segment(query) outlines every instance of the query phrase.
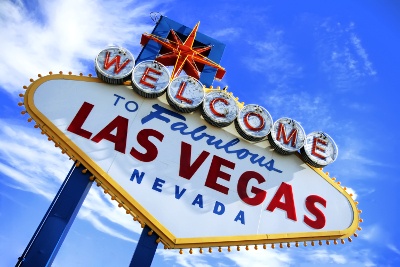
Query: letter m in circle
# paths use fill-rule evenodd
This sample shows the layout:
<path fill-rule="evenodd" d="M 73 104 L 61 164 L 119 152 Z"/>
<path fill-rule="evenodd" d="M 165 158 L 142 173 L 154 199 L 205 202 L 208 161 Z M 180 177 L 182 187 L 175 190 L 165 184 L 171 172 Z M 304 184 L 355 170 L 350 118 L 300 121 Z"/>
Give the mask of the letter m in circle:
<path fill-rule="evenodd" d="M 285 129 L 285 126 L 281 123 L 280 122 L 278 129 L 276 137 L 277 142 L 278 141 L 281 139 L 283 139 L 283 143 L 287 145 L 291 142 L 291 146 L 294 148 L 296 147 L 297 137 L 297 129 L 295 129 L 293 128 L 289 135 L 289 137 L 287 137 Z"/>

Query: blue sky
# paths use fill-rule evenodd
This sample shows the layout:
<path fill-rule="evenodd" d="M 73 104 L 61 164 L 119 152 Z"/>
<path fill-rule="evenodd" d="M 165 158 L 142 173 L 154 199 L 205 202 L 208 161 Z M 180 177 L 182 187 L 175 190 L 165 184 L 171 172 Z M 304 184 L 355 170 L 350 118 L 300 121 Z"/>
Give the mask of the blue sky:
<path fill-rule="evenodd" d="M 136 56 L 141 48 L 139 42 L 142 33 L 151 31 L 154 25 L 148 14 L 154 10 L 191 28 L 201 20 L 199 31 L 227 44 L 221 64 L 228 71 L 223 80 L 213 85 L 229 86 L 229 90 L 243 102 L 263 105 L 275 119 L 285 116 L 298 120 L 307 132 L 323 130 L 335 140 L 339 148 L 339 159 L 325 169 L 355 193 L 364 221 L 361 225 L 363 229 L 351 244 L 283 249 L 253 250 L 237 252 L 180 254 L 175 250 L 163 250 L 160 245 L 152 266 L 400 266 L 400 231 L 398 225 L 399 182 L 398 175 L 400 170 L 397 150 L 399 113 L 400 63 L 400 4 L 396 1 L 311 1 L 304 2 L 262 1 L 120 1 L 44 1 L 15 1 L 3 0 L 0 5 L 0 26 L 2 37 L 0 44 L 0 245 L 0 266 L 14 266 L 31 237 L 72 164 L 67 158 L 20 114 L 21 108 L 17 106 L 23 85 L 29 85 L 29 79 L 53 71 L 94 74 L 94 59 L 99 51 L 110 44 L 123 45 Z M 128 266 L 141 230 L 140 226 L 113 203 L 97 187 L 93 186 L 52 266 Z"/>

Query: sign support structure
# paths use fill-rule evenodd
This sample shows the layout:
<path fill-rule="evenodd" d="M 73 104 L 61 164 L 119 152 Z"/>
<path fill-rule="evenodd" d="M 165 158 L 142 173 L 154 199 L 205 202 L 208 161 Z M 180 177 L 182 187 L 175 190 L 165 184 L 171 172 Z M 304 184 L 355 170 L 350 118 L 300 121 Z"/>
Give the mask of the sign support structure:
<path fill-rule="evenodd" d="M 143 229 L 139 240 L 137 245 L 129 267 L 138 267 L 136 266 L 145 267 L 150 267 L 156 251 L 158 244 L 157 239 L 159 238 L 157 234 L 155 233 L 146 225 Z"/>
<path fill-rule="evenodd" d="M 78 212 L 91 187 L 92 183 L 89 172 L 82 166 L 78 164 L 74 164 L 71 169 L 38 227 L 21 257 L 19 257 L 16 267 L 32 267 L 51 266 Z"/>

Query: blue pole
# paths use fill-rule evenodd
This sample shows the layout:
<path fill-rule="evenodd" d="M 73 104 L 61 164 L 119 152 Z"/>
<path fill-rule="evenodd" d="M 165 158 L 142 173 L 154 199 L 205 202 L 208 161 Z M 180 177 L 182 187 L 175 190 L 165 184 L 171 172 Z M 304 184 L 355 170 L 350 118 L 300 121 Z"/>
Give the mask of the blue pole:
<path fill-rule="evenodd" d="M 153 231 L 151 235 L 148 233 L 152 230 L 147 226 L 145 226 L 142 231 L 141 235 L 136 248 L 130 264 L 129 267 L 150 267 L 154 257 L 158 244 L 156 241 L 159 237 Z"/>
<path fill-rule="evenodd" d="M 83 173 L 84 167 L 78 167 L 74 164 L 42 220 L 22 255 L 18 260 L 16 267 L 46 267 L 51 265 L 69 230 L 93 182 L 89 179 L 90 173 Z"/>

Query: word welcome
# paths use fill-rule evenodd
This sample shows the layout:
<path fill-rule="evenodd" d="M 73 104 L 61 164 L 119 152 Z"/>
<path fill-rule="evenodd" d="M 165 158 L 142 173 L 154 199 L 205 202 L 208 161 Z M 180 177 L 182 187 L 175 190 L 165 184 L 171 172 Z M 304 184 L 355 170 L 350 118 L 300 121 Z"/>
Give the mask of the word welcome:
<path fill-rule="evenodd" d="M 303 127 L 293 119 L 287 118 L 281 118 L 273 123 L 272 117 L 264 107 L 257 105 L 248 105 L 243 107 L 233 96 L 225 90 L 216 90 L 211 89 L 206 93 L 201 83 L 193 75 L 172 77 L 164 65 L 156 60 L 138 62 L 134 68 L 126 69 L 130 74 L 133 90 L 140 95 L 147 98 L 156 98 L 167 92 L 166 97 L 170 106 L 180 112 L 187 113 L 199 109 L 206 122 L 217 127 L 225 127 L 234 122 L 237 132 L 245 139 L 249 141 L 259 141 L 267 138 L 273 149 L 278 153 L 285 155 L 295 153 L 300 150 L 301 155 L 306 162 L 315 167 L 324 167 L 335 161 L 337 157 L 337 146 L 331 137 L 323 132 L 311 132 L 306 136 Z M 105 61 L 101 64 L 96 64 L 99 74 L 110 69 L 113 64 L 118 72 L 128 67 L 124 65 L 127 61 L 120 65 L 120 59 L 129 57 L 130 53 L 124 54 L 118 53 L 110 62 L 110 51 L 114 51 L 115 47 L 102 50 L 96 59 L 103 58 L 102 54 L 105 54 Z M 112 84 L 121 83 L 128 78 L 122 79 L 115 73 L 110 72 L 108 76 L 98 75 L 105 81 Z M 313 143 L 307 146 L 306 141 Z M 114 74 L 116 79 L 111 79 Z"/>

